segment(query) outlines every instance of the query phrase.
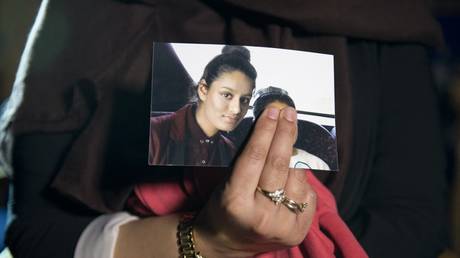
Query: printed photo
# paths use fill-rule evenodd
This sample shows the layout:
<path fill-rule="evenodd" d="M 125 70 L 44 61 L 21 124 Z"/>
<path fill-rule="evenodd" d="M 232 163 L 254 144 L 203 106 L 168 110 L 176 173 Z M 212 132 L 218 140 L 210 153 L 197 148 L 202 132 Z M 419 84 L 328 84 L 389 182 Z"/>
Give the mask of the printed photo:
<path fill-rule="evenodd" d="M 337 146 L 335 120 L 333 55 L 275 48 L 230 45 L 174 43 L 165 43 L 155 42 L 153 46 L 151 103 L 148 164 L 166 166 L 203 166 L 224 167 L 231 166 L 250 134 L 253 124 L 266 107 L 273 106 L 281 109 L 287 106 L 295 108 L 298 114 L 298 138 L 293 148 L 290 167 L 332 171 L 338 171 Z"/>

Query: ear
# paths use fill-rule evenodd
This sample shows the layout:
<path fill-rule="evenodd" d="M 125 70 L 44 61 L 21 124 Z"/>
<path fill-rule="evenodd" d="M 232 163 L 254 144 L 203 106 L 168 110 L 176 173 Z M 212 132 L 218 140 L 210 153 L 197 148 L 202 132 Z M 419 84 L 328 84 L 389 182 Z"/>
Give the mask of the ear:
<path fill-rule="evenodd" d="M 199 83 L 197 88 L 198 94 L 198 96 L 201 101 L 205 101 L 207 97 L 208 89 L 208 85 L 207 85 L 205 80 L 203 79 L 201 79 Z"/>

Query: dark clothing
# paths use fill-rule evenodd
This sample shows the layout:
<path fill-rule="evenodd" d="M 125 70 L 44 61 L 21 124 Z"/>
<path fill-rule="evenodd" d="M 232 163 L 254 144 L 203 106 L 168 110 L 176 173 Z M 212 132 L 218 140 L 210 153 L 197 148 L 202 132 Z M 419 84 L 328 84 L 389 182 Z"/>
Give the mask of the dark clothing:
<path fill-rule="evenodd" d="M 331 190 L 337 200 L 340 213 L 371 257 L 434 257 L 445 246 L 445 164 L 435 96 L 425 46 L 441 43 L 440 31 L 424 1 L 411 0 L 399 1 L 270 1 L 175 1 L 147 0 L 131 1 L 85 0 L 72 2 L 50 0 L 42 30 L 34 42 L 26 75 L 16 86 L 25 85 L 24 100 L 11 126 L 15 139 L 13 158 L 14 174 L 14 212 L 18 215 L 9 229 L 7 242 L 16 257 L 71 257 L 80 232 L 95 214 L 122 209 L 133 184 L 149 180 L 160 180 L 164 174 L 172 175 L 175 168 L 162 169 L 149 167 L 146 163 L 151 72 L 152 41 L 165 41 L 238 44 L 288 48 L 334 54 L 337 131 L 340 172 L 317 174 Z"/>
<path fill-rule="evenodd" d="M 171 114 L 150 118 L 149 164 L 156 165 L 169 165 L 174 164 L 178 165 L 215 166 L 228 166 L 235 155 L 236 151 L 235 147 L 231 141 L 219 132 L 212 137 L 208 137 L 199 126 L 195 117 L 196 105 L 187 105 L 177 111 Z"/>

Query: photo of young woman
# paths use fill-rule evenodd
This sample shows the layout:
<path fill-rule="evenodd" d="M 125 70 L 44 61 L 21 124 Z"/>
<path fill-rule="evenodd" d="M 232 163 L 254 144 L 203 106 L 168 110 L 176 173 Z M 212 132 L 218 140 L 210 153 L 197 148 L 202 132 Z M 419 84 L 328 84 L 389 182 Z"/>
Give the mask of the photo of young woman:
<path fill-rule="evenodd" d="M 271 87 L 264 88 L 257 91 L 255 95 L 256 97 L 253 108 L 254 119 L 257 119 L 260 115 L 266 108 L 273 107 L 280 109 L 280 110 L 284 108 L 289 106 L 295 109 L 296 107 L 294 102 L 286 90 L 277 87 L 269 86 Z M 320 158 L 302 149 L 294 147 L 292 153 L 290 163 L 290 167 L 293 168 L 311 169 L 320 170 L 331 170 L 327 163 Z"/>
<path fill-rule="evenodd" d="M 216 56 L 207 64 L 199 81 L 193 89 L 190 102 L 175 112 L 160 116 L 150 116 L 149 165 L 176 165 L 199 166 L 228 166 L 233 159 L 237 150 L 231 140 L 223 135 L 222 132 L 229 132 L 235 129 L 246 113 L 254 90 L 257 73 L 250 61 L 250 51 L 243 46 L 225 46 L 220 54 Z"/>

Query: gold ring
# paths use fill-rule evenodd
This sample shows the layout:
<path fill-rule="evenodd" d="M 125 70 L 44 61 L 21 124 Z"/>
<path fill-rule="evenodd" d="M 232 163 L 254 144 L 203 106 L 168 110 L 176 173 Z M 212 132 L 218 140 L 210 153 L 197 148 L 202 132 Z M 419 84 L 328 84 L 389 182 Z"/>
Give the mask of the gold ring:
<path fill-rule="evenodd" d="M 284 189 L 279 189 L 272 192 L 270 191 L 265 190 L 258 186 L 256 189 L 265 196 L 275 203 L 275 205 L 278 205 L 283 202 L 286 198 L 285 194 Z"/>
<path fill-rule="evenodd" d="M 307 209 L 308 203 L 304 202 L 304 203 L 299 204 L 299 211 L 302 212 L 305 210 L 306 207 Z"/>
<path fill-rule="evenodd" d="M 289 209 L 296 214 L 300 212 L 304 212 L 305 208 L 309 205 L 307 203 L 303 203 L 299 204 L 296 202 L 286 197 L 285 197 L 282 203 Z"/>

